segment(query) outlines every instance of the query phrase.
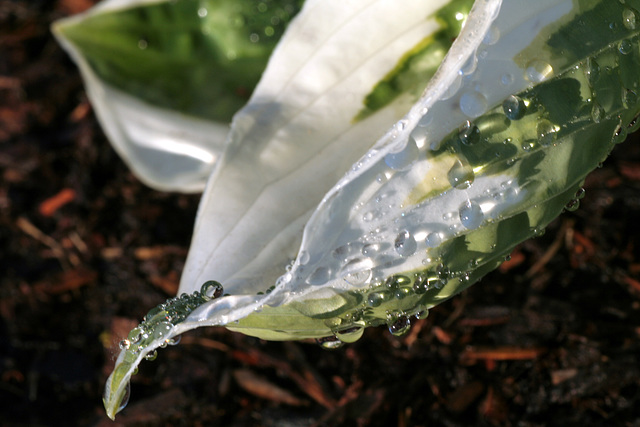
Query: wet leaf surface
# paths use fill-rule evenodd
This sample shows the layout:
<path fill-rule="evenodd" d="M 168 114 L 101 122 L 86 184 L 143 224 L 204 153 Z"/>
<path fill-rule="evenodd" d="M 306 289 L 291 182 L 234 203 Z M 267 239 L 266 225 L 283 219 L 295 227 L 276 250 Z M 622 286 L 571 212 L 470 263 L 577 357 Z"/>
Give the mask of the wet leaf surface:
<path fill-rule="evenodd" d="M 131 405 L 119 415 L 118 426 L 190 425 L 267 426 L 386 425 L 637 425 L 640 421 L 640 304 L 640 148 L 636 134 L 614 150 L 611 158 L 588 178 L 580 209 L 563 215 L 542 236 L 519 246 L 508 263 L 457 297 L 432 310 L 427 319 L 413 322 L 411 331 L 402 337 L 393 337 L 383 328 L 367 330 L 359 342 L 329 352 L 312 342 L 278 343 L 262 341 L 220 329 L 203 329 L 186 335 L 180 345 L 164 351 L 155 362 L 144 362 L 133 380 Z M 199 197 L 154 192 L 138 182 L 108 145 L 88 105 L 76 69 L 52 39 L 48 27 L 54 19 L 89 6 L 92 1 L 51 1 L 0 0 L 0 269 L 0 425 L 111 425 L 103 413 L 101 398 L 104 381 L 112 366 L 118 343 L 149 309 L 173 295 L 189 243 Z M 239 372 L 285 392 L 304 406 L 286 405 L 236 381 Z"/>

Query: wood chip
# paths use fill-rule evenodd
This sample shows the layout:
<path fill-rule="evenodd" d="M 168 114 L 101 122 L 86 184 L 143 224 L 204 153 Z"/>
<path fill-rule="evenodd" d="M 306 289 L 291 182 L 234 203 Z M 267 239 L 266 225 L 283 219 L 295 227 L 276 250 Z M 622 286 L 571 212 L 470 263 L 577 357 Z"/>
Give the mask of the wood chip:
<path fill-rule="evenodd" d="M 277 386 L 266 379 L 257 375 L 250 370 L 246 369 L 238 369 L 233 372 L 233 376 L 239 386 L 249 393 L 255 396 L 278 403 L 294 406 L 302 406 L 307 404 L 307 402 L 298 398 L 288 391 Z"/>

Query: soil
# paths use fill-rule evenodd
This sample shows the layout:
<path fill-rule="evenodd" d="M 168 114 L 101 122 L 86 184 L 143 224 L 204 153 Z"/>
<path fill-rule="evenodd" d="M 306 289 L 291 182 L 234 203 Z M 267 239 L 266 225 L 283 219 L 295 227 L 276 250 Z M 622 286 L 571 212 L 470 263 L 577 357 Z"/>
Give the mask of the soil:
<path fill-rule="evenodd" d="M 433 309 L 427 319 L 414 321 L 410 333 L 396 338 L 381 328 L 367 330 L 360 341 L 335 351 L 324 350 L 314 342 L 266 342 L 214 327 L 186 334 L 180 345 L 161 351 L 156 361 L 143 363 L 133 381 L 130 405 L 116 418 L 116 425 L 129 426 L 354 426 L 456 426 L 469 425 L 510 426 L 577 425 L 640 426 L 640 152 L 637 134 L 616 148 L 609 160 L 586 179 L 586 195 L 577 211 L 564 213 L 542 236 L 518 246 L 507 263 L 467 291 Z M 77 70 L 50 35 L 51 21 L 91 6 L 94 0 L 0 0 L 0 379 L 0 424 L 4 426 L 110 426 L 100 401 L 104 382 L 113 365 L 117 343 L 152 307 L 175 294 L 188 247 L 199 196 L 155 192 L 140 183 L 111 149 L 94 117 Z"/>

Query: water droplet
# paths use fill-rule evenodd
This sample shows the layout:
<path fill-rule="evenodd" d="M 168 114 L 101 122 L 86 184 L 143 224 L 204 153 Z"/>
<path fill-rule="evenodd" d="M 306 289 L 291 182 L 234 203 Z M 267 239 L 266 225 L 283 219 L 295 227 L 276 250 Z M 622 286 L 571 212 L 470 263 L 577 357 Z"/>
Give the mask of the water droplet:
<path fill-rule="evenodd" d="M 128 339 L 124 339 L 119 342 L 119 348 L 122 350 L 128 350 L 131 344 L 129 340 Z"/>
<path fill-rule="evenodd" d="M 579 200 L 583 199 L 586 193 L 586 190 L 582 187 L 578 189 L 574 196 L 575 200 Z"/>
<path fill-rule="evenodd" d="M 478 60 L 477 56 L 475 55 L 471 55 L 464 64 L 459 71 L 459 75 L 466 76 L 472 74 L 475 70 L 477 66 Z"/>
<path fill-rule="evenodd" d="M 580 203 L 580 201 L 576 199 L 572 199 L 565 205 L 565 209 L 570 212 L 576 211 L 579 207 Z"/>
<path fill-rule="evenodd" d="M 545 119 L 541 119 L 538 123 L 536 128 L 538 140 L 539 144 L 546 147 L 550 146 L 556 142 L 557 138 L 557 128 L 549 121 Z"/>
<path fill-rule="evenodd" d="M 302 250 L 298 255 L 298 260 L 300 265 L 306 265 L 310 260 L 310 256 L 308 252 L 304 250 Z"/>
<path fill-rule="evenodd" d="M 387 178 L 385 174 L 381 173 L 380 173 L 376 175 L 376 181 L 381 184 L 387 182 Z"/>
<path fill-rule="evenodd" d="M 323 348 L 328 350 L 332 350 L 337 349 L 343 346 L 344 343 L 338 338 L 335 336 L 327 336 L 329 337 L 320 338 L 315 341 Z"/>
<path fill-rule="evenodd" d="M 527 81 L 534 83 L 539 83 L 547 79 L 553 75 L 553 70 L 552 66 L 548 63 L 542 60 L 538 59 L 534 59 L 527 63 L 526 65 L 524 77 Z"/>
<path fill-rule="evenodd" d="M 367 295 L 367 301 L 370 307 L 377 307 L 381 305 L 385 300 L 385 294 L 382 292 L 373 292 Z"/>
<path fill-rule="evenodd" d="M 256 33 L 251 33 L 249 37 L 250 42 L 255 43 L 256 43 L 260 40 L 260 36 Z"/>
<path fill-rule="evenodd" d="M 129 402 L 130 399 L 131 389 L 130 383 L 127 383 L 123 392 L 121 400 L 117 410 L 116 409 L 116 413 L 119 412 L 125 408 Z"/>
<path fill-rule="evenodd" d="M 526 111 L 526 107 L 525 103 L 523 99 L 514 95 L 510 95 L 503 103 L 503 109 L 505 116 L 511 120 L 518 120 L 525 116 Z"/>
<path fill-rule="evenodd" d="M 403 229 L 397 236 L 394 242 L 394 247 L 396 251 L 400 256 L 405 257 L 412 255 L 417 249 L 417 244 L 414 238 L 409 231 Z"/>
<path fill-rule="evenodd" d="M 407 144 L 400 151 L 388 153 L 385 157 L 385 162 L 389 168 L 400 171 L 408 169 L 418 158 L 419 151 L 415 141 L 413 138 L 408 138 Z"/>
<path fill-rule="evenodd" d="M 360 253 L 361 251 L 361 247 L 359 242 L 352 242 L 341 246 L 335 249 L 332 253 L 333 257 L 337 260 L 343 262 L 347 261 L 351 257 Z"/>
<path fill-rule="evenodd" d="M 441 97 L 440 100 L 446 100 L 451 98 L 457 93 L 460 88 L 462 84 L 462 76 L 458 75 L 456 78 L 446 90 Z"/>
<path fill-rule="evenodd" d="M 204 18 L 208 15 L 208 11 L 206 8 L 202 7 L 198 9 L 197 13 L 200 18 Z"/>
<path fill-rule="evenodd" d="M 172 328 L 172 324 L 168 322 L 159 322 L 155 327 L 153 333 L 153 339 L 166 339 Z"/>
<path fill-rule="evenodd" d="M 473 201 L 468 201 L 460 207 L 459 212 L 460 220 L 463 226 L 468 229 L 473 229 L 478 228 L 484 219 L 484 215 L 482 210 L 480 206 L 477 202 Z"/>
<path fill-rule="evenodd" d="M 622 13 L 623 24 L 626 29 L 630 30 L 634 30 L 636 27 L 636 16 L 634 12 L 634 11 L 629 8 L 625 7 Z"/>
<path fill-rule="evenodd" d="M 456 160 L 456 161 L 448 172 L 447 177 L 449 182 L 452 187 L 460 190 L 469 188 L 475 179 L 475 175 L 470 165 L 463 163 L 460 159 Z"/>
<path fill-rule="evenodd" d="M 324 284 L 329 281 L 331 274 L 331 270 L 325 267 L 317 267 L 313 272 L 306 280 L 306 283 L 310 285 L 320 285 Z"/>
<path fill-rule="evenodd" d="M 458 137 L 461 142 L 466 145 L 473 145 L 480 141 L 480 131 L 478 127 L 469 121 L 467 121 L 462 125 L 460 126 L 459 130 Z"/>
<path fill-rule="evenodd" d="M 153 361 L 157 358 L 158 352 L 157 354 L 157 350 L 153 350 L 153 351 L 149 353 L 145 356 L 145 360 L 149 361 Z"/>
<path fill-rule="evenodd" d="M 431 232 L 426 236 L 425 243 L 426 243 L 428 247 L 434 248 L 440 246 L 444 239 L 444 237 L 443 233 L 439 232 Z"/>
<path fill-rule="evenodd" d="M 486 97 L 482 93 L 475 91 L 470 91 L 462 94 L 459 105 L 462 112 L 466 115 L 472 118 L 475 118 L 480 116 L 487 110 L 488 104 Z"/>
<path fill-rule="evenodd" d="M 362 255 L 366 256 L 367 257 L 373 257 L 378 254 L 381 249 L 381 245 L 377 243 L 372 243 L 370 244 L 366 244 L 362 249 Z"/>
<path fill-rule="evenodd" d="M 626 89 L 622 89 L 622 101 L 625 108 L 630 108 L 636 105 L 638 101 L 638 97 L 637 93 L 631 90 Z"/>
<path fill-rule="evenodd" d="M 410 324 L 411 326 L 410 319 L 406 316 L 402 315 L 395 319 L 392 323 L 388 325 L 389 332 L 395 336 L 401 336 L 406 334 L 410 329 Z"/>
<path fill-rule="evenodd" d="M 628 40 L 623 40 L 618 43 L 618 50 L 621 54 L 626 55 L 632 52 L 633 48 L 632 43 Z"/>
<path fill-rule="evenodd" d="M 365 327 L 359 326 L 353 326 L 348 328 L 339 330 L 335 333 L 337 338 L 342 342 L 347 343 L 351 343 L 355 342 L 361 338 L 364 332 Z"/>
<path fill-rule="evenodd" d="M 367 258 L 363 259 L 355 259 L 346 264 L 341 271 L 341 274 L 344 280 L 349 284 L 355 286 L 360 286 L 368 283 L 372 275 L 371 269 L 373 266 L 371 259 Z"/>
<path fill-rule="evenodd" d="M 219 282 L 211 280 L 204 283 L 201 287 L 200 292 L 206 301 L 207 300 L 219 298 L 223 294 L 224 290 L 222 285 Z"/>
<path fill-rule="evenodd" d="M 511 85 L 512 84 L 514 80 L 514 76 L 512 74 L 508 73 L 503 73 L 500 80 L 502 85 L 507 86 Z"/>
<path fill-rule="evenodd" d="M 596 102 L 594 102 L 592 108 L 591 113 L 591 117 L 595 124 L 596 123 L 600 123 L 603 118 L 604 120 L 605 116 L 605 110 Z"/>
<path fill-rule="evenodd" d="M 488 30 L 483 40 L 484 45 L 491 45 L 496 44 L 500 37 L 500 31 L 497 27 L 493 26 Z"/>
<path fill-rule="evenodd" d="M 601 73 L 601 69 L 597 61 L 594 59 L 589 58 L 587 60 L 586 75 L 590 85 L 592 87 L 596 84 L 600 77 Z"/>

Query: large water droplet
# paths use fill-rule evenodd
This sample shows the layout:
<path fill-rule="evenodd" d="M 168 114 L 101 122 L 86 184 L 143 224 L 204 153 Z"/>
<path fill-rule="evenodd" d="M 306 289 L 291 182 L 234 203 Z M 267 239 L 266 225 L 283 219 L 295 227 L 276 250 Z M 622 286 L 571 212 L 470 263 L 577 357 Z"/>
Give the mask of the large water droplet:
<path fill-rule="evenodd" d="M 343 346 L 344 343 L 338 338 L 335 336 L 330 336 L 328 337 L 320 338 L 315 341 L 323 348 L 328 350 L 332 350 L 337 349 Z"/>
<path fill-rule="evenodd" d="M 385 162 L 389 168 L 402 171 L 407 169 L 417 160 L 419 152 L 416 142 L 413 138 L 408 138 L 406 146 L 402 148 L 402 150 L 398 152 L 390 152 L 385 157 Z"/>
<path fill-rule="evenodd" d="M 548 63 L 542 60 L 538 59 L 534 59 L 527 63 L 526 66 L 524 76 L 527 81 L 534 83 L 539 83 L 547 79 L 552 76 L 553 72 L 552 66 Z"/>
<path fill-rule="evenodd" d="M 373 292 L 369 294 L 368 293 L 367 299 L 368 305 L 372 307 L 377 307 L 381 305 L 385 300 L 386 298 L 386 294 L 382 292 Z"/>
<path fill-rule="evenodd" d="M 618 50 L 621 54 L 626 55 L 632 52 L 633 48 L 632 43 L 628 40 L 623 40 L 618 43 Z"/>
<path fill-rule="evenodd" d="M 157 350 L 154 350 L 150 352 L 145 356 L 145 360 L 149 361 L 153 361 L 157 358 L 158 352 L 157 354 Z"/>
<path fill-rule="evenodd" d="M 470 165 L 463 163 L 460 159 L 456 160 L 456 161 L 448 172 L 447 177 L 449 182 L 451 186 L 457 189 L 465 189 L 469 188 L 475 179 L 475 175 Z"/>
<path fill-rule="evenodd" d="M 389 331 L 392 335 L 397 336 L 401 336 L 406 334 L 410 329 L 410 325 L 411 325 L 409 317 L 402 315 L 404 316 L 400 316 L 396 319 L 390 324 L 388 326 Z"/>
<path fill-rule="evenodd" d="M 409 231 L 403 229 L 397 236 L 394 242 L 394 247 L 397 253 L 402 256 L 405 257 L 412 255 L 417 249 L 417 244 L 414 238 Z"/>
<path fill-rule="evenodd" d="M 313 272 L 306 280 L 306 283 L 310 285 L 320 285 L 324 284 L 329 281 L 331 274 L 331 270 L 326 267 L 317 267 Z"/>
<path fill-rule="evenodd" d="M 372 275 L 371 268 L 374 266 L 370 258 L 366 258 L 364 259 L 355 259 L 346 264 L 341 271 L 341 275 L 346 282 L 354 286 L 360 286 L 368 283 Z"/>
<path fill-rule="evenodd" d="M 460 207 L 459 212 L 460 220 L 463 226 L 468 229 L 474 229 L 479 227 L 484 219 L 484 215 L 482 210 L 480 206 L 477 202 L 473 201 L 468 201 Z"/>
<path fill-rule="evenodd" d="M 218 298 L 222 295 L 224 291 L 223 287 L 219 282 L 215 281 L 206 281 L 201 287 L 200 292 L 202 296 L 206 299 L 214 299 Z"/>
<path fill-rule="evenodd" d="M 131 387 L 130 383 L 127 383 L 123 392 L 122 398 L 121 399 L 117 411 L 116 409 L 116 413 L 119 412 L 126 407 L 129 402 L 131 393 Z"/>
<path fill-rule="evenodd" d="M 486 97 L 482 93 L 475 91 L 470 91 L 462 94 L 459 105 L 462 112 L 466 115 L 472 118 L 475 118 L 480 116 L 487 110 L 488 104 Z"/>
<path fill-rule="evenodd" d="M 586 71 L 585 72 L 590 85 L 592 87 L 596 84 L 600 77 L 601 73 L 601 69 L 597 61 L 594 59 L 589 58 L 587 61 Z"/>
<path fill-rule="evenodd" d="M 336 331 L 336 337 L 342 342 L 347 343 L 351 343 L 355 342 L 362 337 L 365 328 L 361 326 L 354 326 Z"/>
<path fill-rule="evenodd" d="M 519 120 L 525 115 L 526 111 L 526 107 L 525 103 L 523 99 L 514 95 L 510 95 L 512 96 L 507 97 L 503 103 L 503 109 L 505 116 L 511 120 Z"/>

